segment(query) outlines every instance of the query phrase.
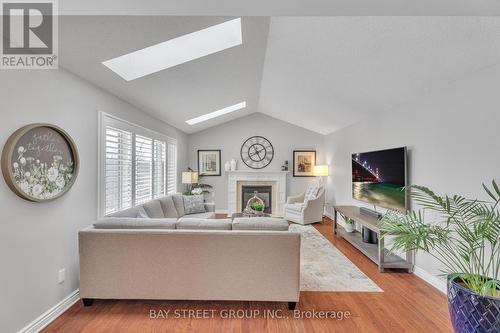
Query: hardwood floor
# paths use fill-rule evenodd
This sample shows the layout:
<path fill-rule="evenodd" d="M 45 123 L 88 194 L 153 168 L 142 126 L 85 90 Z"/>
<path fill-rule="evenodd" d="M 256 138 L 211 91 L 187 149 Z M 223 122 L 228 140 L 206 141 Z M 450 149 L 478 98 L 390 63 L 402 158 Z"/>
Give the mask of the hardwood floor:
<path fill-rule="evenodd" d="M 414 275 L 400 272 L 379 273 L 376 265 L 361 254 L 346 241 L 333 237 L 332 220 L 326 219 L 324 223 L 314 226 L 385 292 L 378 293 L 356 292 L 301 292 L 300 299 L 297 309 L 301 311 L 340 311 L 348 311 L 351 318 L 337 319 L 303 318 L 295 319 L 285 303 L 251 302 L 169 301 L 97 301 L 90 307 L 84 307 L 80 301 L 48 326 L 43 332 L 227 332 L 429 332 L 452 332 L 445 295 Z M 205 313 L 208 318 L 174 318 L 176 312 L 180 315 L 183 310 L 214 310 L 214 317 L 209 311 Z M 244 310 L 234 316 L 250 315 L 252 310 L 260 310 L 256 319 L 240 318 L 227 318 L 230 314 L 228 310 Z M 290 318 L 264 318 L 265 310 L 274 310 L 273 314 Z M 170 311 L 167 319 L 159 317 L 160 310 Z M 150 318 L 150 310 L 155 310 L 154 318 Z"/>

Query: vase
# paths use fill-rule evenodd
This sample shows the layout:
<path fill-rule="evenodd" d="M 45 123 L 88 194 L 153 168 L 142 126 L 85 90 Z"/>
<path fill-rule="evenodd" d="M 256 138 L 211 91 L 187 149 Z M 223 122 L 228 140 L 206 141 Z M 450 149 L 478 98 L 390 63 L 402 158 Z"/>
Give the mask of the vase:
<path fill-rule="evenodd" d="M 344 228 L 346 232 L 351 233 L 354 231 L 354 225 L 351 223 L 346 223 Z"/>
<path fill-rule="evenodd" d="M 471 291 L 456 280 L 451 280 L 452 275 L 448 275 L 447 284 L 448 306 L 454 331 L 457 333 L 474 333 L 478 332 L 485 333 L 489 333 L 500 332 L 500 298 L 489 296 L 482 296 Z"/>
<path fill-rule="evenodd" d="M 236 165 L 237 163 L 235 159 L 231 159 L 230 163 L 230 167 L 231 171 L 236 171 Z"/>
<path fill-rule="evenodd" d="M 224 167 L 226 172 L 231 171 L 231 163 L 228 161 L 226 161 Z"/>

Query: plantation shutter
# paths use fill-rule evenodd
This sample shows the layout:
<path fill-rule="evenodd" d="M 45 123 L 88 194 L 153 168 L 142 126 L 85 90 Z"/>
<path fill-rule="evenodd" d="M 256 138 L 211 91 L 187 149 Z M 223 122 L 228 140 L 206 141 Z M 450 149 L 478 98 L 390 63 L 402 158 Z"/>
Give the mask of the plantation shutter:
<path fill-rule="evenodd" d="M 165 196 L 167 187 L 166 183 L 167 181 L 167 157 L 166 144 L 164 141 L 154 140 L 154 198 L 157 198 Z"/>
<path fill-rule="evenodd" d="M 177 143 L 175 139 L 104 113 L 100 113 L 99 160 L 99 203 L 98 216 L 101 217 L 142 204 L 153 199 L 177 192 Z"/>
<path fill-rule="evenodd" d="M 139 135 L 135 135 L 135 206 L 146 202 L 152 199 L 153 191 L 153 139 Z"/>
<path fill-rule="evenodd" d="M 168 146 L 167 167 L 167 193 L 172 194 L 177 192 L 177 143 L 174 141 L 169 141 L 167 145 Z"/>
<path fill-rule="evenodd" d="M 110 126 L 106 126 L 105 131 L 105 166 L 104 170 L 105 208 L 105 214 L 109 214 L 121 210 L 132 207 L 133 202 L 132 195 L 132 133 L 127 131 L 115 128 Z"/>

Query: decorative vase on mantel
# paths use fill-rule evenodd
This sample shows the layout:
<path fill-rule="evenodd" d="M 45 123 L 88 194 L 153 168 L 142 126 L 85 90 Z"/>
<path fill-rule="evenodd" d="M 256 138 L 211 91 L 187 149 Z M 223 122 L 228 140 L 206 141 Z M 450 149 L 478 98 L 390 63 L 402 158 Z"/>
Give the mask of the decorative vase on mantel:
<path fill-rule="evenodd" d="M 224 167 L 226 172 L 232 171 L 231 170 L 231 165 L 230 161 L 226 161 Z"/>
<path fill-rule="evenodd" d="M 235 159 L 233 159 L 235 158 L 231 159 L 230 163 L 230 167 L 231 171 L 236 171 L 236 167 L 237 163 Z"/>

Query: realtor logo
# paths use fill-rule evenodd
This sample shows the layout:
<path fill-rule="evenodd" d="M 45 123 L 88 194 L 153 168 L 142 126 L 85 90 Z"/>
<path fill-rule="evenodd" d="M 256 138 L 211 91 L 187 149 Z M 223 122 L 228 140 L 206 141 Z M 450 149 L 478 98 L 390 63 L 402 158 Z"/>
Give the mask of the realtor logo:
<path fill-rule="evenodd" d="M 1 33 L 2 37 L 0 69 L 53 69 L 58 68 L 57 53 L 57 18 L 56 5 L 55 1 L 48 0 L 42 1 L 32 0 L 28 2 L 22 1 L 5 0 L 1 2 L 1 9 L 0 13 L 2 18 Z"/>

